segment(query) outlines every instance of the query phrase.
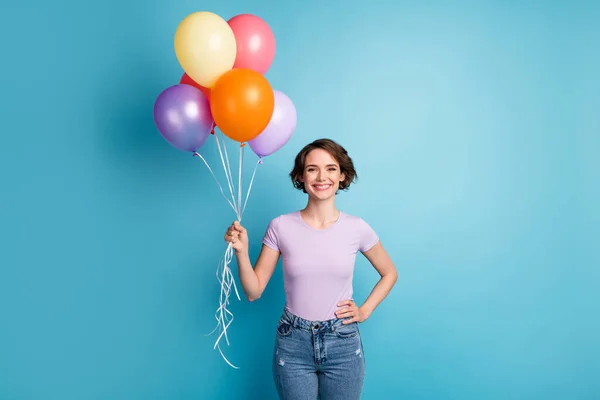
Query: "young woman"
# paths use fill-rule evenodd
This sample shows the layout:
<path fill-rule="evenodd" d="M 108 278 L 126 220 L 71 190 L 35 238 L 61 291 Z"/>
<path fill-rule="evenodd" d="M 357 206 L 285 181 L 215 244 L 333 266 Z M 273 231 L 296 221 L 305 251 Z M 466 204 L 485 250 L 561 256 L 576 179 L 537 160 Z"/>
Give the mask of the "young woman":
<path fill-rule="evenodd" d="M 358 324 L 364 322 L 387 295 L 397 280 L 397 271 L 377 235 L 365 221 L 358 217 L 343 213 L 335 208 L 335 197 L 339 190 L 347 190 L 356 177 L 356 172 L 351 158 L 343 147 L 330 139 L 320 139 L 304 147 L 296 157 L 290 176 L 295 187 L 308 195 L 308 203 L 303 210 L 281 215 L 271 220 L 263 239 L 263 245 L 254 269 L 249 258 L 247 231 L 236 221 L 227 230 L 225 239 L 235 250 L 243 290 L 251 302 L 261 297 L 281 255 L 284 276 L 285 306 L 277 327 L 273 359 L 273 376 L 280 399 L 341 399 L 346 400 L 359 399 L 362 391 L 365 371 L 365 362 Z M 382 277 L 360 308 L 353 300 L 353 273 L 356 255 L 360 250 Z"/>

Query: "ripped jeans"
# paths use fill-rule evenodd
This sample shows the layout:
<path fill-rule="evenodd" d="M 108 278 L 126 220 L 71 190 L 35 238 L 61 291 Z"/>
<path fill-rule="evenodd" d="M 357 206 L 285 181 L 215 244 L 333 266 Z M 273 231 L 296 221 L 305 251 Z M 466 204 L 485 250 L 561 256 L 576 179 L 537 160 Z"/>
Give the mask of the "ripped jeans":
<path fill-rule="evenodd" d="M 342 325 L 342 319 L 334 319 L 326 321 L 308 321 L 292 314 L 285 308 L 277 327 L 272 366 L 274 382 L 280 399 L 287 400 L 335 400 L 339 399 L 348 400 L 360 399 L 365 375 L 365 363 L 362 342 L 357 323 Z"/>

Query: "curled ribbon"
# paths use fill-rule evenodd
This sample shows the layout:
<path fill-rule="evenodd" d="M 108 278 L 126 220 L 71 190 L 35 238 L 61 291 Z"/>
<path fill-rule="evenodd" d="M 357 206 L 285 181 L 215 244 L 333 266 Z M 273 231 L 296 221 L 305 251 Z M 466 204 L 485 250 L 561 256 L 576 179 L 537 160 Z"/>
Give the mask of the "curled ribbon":
<path fill-rule="evenodd" d="M 236 369 L 240 368 L 231 363 L 225 356 L 220 346 L 221 339 L 225 338 L 226 344 L 230 346 L 227 330 L 234 320 L 233 314 L 228 308 L 230 295 L 231 296 L 232 288 L 239 300 L 241 300 L 237 288 L 233 274 L 229 266 L 233 259 L 234 251 L 230 242 L 222 258 L 217 266 L 216 275 L 218 281 L 220 285 L 219 306 L 214 314 L 217 321 L 217 326 L 207 336 L 219 331 L 219 334 L 212 349 L 218 349 L 224 360 L 232 367 Z M 238 183 L 237 192 L 233 181 L 233 177 L 224 138 L 219 139 L 219 135 L 214 132 L 214 125 L 211 132 L 214 135 L 225 175 L 227 180 L 230 197 L 227 196 L 222 186 L 211 167 L 203 156 L 199 152 L 194 152 L 193 155 L 200 158 L 204 163 L 215 180 L 223 196 L 234 212 L 238 221 L 241 222 L 253 184 L 258 165 L 262 164 L 262 158 L 259 159 L 255 166 L 243 204 L 242 203 L 242 182 L 243 160 L 243 152 L 245 144 L 240 145 L 240 150 L 238 174 Z"/>

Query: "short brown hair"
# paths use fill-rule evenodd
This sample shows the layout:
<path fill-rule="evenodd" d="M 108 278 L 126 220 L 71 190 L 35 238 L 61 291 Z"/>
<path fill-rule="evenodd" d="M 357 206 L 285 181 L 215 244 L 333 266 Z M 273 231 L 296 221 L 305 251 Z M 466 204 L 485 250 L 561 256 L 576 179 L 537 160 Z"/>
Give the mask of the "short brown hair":
<path fill-rule="evenodd" d="M 293 168 L 289 175 L 295 188 L 307 193 L 305 189 L 304 184 L 300 179 L 304 171 L 306 158 L 311 151 L 317 149 L 321 149 L 326 151 L 337 161 L 340 166 L 340 172 L 346 176 L 339 186 L 339 190 L 348 190 L 351 183 L 358 179 L 358 177 L 352 160 L 345 148 L 340 145 L 333 140 L 324 138 L 313 141 L 304 147 L 296 156 Z"/>

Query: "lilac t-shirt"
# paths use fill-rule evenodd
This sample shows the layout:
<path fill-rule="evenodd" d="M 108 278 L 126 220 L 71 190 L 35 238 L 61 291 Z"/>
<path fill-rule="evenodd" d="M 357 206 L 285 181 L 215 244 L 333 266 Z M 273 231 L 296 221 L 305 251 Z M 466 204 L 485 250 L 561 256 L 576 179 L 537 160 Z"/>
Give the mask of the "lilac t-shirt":
<path fill-rule="evenodd" d="M 357 252 L 365 252 L 373 247 L 380 239 L 371 227 L 361 218 L 342 213 L 334 224 L 323 230 L 313 228 L 302 219 L 300 210 L 274 218 L 270 223 L 263 239 L 265 245 L 281 253 L 284 278 L 284 287 L 286 298 L 286 307 L 293 314 L 311 321 L 322 321 L 335 318 L 338 302 L 351 299 L 353 294 L 353 273 Z"/>

